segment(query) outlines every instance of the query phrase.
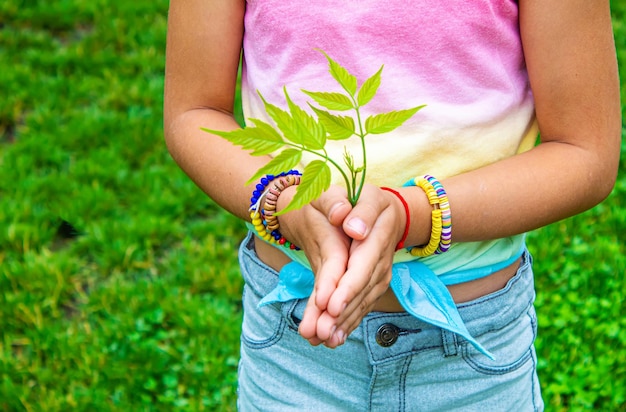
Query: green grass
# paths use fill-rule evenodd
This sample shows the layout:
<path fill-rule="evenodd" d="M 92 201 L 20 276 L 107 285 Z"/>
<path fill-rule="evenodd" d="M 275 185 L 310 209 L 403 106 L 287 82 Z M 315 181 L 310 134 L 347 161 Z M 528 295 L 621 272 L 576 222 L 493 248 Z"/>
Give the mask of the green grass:
<path fill-rule="evenodd" d="M 170 159 L 162 139 L 162 93 L 167 0 L 26 1 L 10 0 L 0 3 L 0 257 L 0 411 L 71 411 L 234 410 L 241 315 L 240 294 L 242 285 L 236 261 L 236 246 L 244 234 L 244 225 L 222 211 L 203 195 Z M 626 410 L 626 322 L 624 312 L 626 260 L 626 164 L 622 161 L 619 180 L 611 198 L 591 211 L 532 233 L 528 241 L 535 257 L 540 331 L 537 347 L 544 398 L 550 410 Z M 622 79 L 626 79 L 626 3 L 612 2 Z M 622 101 L 626 103 L 626 88 L 622 90 Z"/>

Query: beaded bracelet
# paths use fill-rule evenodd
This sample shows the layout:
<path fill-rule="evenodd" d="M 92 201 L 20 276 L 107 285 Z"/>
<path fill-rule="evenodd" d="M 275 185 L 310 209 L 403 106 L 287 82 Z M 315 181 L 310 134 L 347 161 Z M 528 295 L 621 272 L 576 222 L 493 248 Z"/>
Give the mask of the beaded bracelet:
<path fill-rule="evenodd" d="M 258 235 L 269 243 L 282 245 L 294 250 L 300 250 L 297 246 L 286 240 L 279 231 L 279 225 L 277 217 L 274 215 L 276 208 L 276 204 L 281 192 L 286 188 L 293 185 L 299 185 L 301 174 L 298 170 L 291 170 L 288 172 L 283 172 L 278 175 L 265 175 L 256 186 L 251 198 L 250 215 L 252 223 Z M 262 201 L 264 201 L 263 208 L 260 207 Z"/>
<path fill-rule="evenodd" d="M 440 182 L 429 174 L 418 180 L 416 183 L 426 194 L 433 209 L 431 213 L 432 228 L 429 243 L 423 247 L 415 247 L 410 250 L 411 255 L 421 257 L 431 256 L 430 255 L 443 253 L 450 249 L 451 241 L 451 229 L 452 225 L 451 218 L 450 207 L 446 192 Z"/>
<path fill-rule="evenodd" d="M 450 249 L 452 238 L 452 223 L 450 206 L 447 194 L 441 183 L 434 177 L 429 175 L 425 175 L 424 178 L 428 180 L 433 186 L 440 201 L 439 205 L 442 215 L 442 232 L 438 247 L 434 254 L 440 254 L 445 252 Z"/>
<path fill-rule="evenodd" d="M 265 195 L 266 189 L 275 179 L 283 177 L 290 175 L 294 175 L 301 176 L 302 174 L 297 170 L 289 170 L 291 171 L 281 173 L 277 175 L 273 175 L 269 174 L 261 178 L 258 184 L 256 185 L 251 198 L 250 210 L 257 209 L 259 200 Z"/>

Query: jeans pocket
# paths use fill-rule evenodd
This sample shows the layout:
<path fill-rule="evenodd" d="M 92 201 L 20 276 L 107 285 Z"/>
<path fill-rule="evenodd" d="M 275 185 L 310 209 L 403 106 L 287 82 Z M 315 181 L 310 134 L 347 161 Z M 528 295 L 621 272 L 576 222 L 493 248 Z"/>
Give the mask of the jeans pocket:
<path fill-rule="evenodd" d="M 495 360 L 489 359 L 467 343 L 463 345 L 462 354 L 464 360 L 471 368 L 480 373 L 488 375 L 502 375 L 519 369 L 533 358 L 533 347 L 537 331 L 537 322 L 535 308 L 531 306 L 517 318 L 502 328 L 484 333 L 476 337 L 481 344 L 495 356 Z"/>
<path fill-rule="evenodd" d="M 260 349 L 270 347 L 278 342 L 281 338 L 284 332 L 286 324 L 286 320 L 282 314 L 278 304 L 272 304 L 260 307 L 257 305 L 262 298 L 256 294 L 245 284 L 243 294 L 243 319 L 241 336 L 243 344 L 252 349 Z"/>
<path fill-rule="evenodd" d="M 287 321 L 282 313 L 282 305 L 277 303 L 259 307 L 260 300 L 275 287 L 278 281 L 278 273 L 259 259 L 254 250 L 254 242 L 253 237 L 250 233 L 243 242 L 240 248 L 239 258 L 241 271 L 245 282 L 243 290 L 243 318 L 241 339 L 243 344 L 252 349 L 258 349 L 270 347 L 280 340 L 284 332 Z"/>

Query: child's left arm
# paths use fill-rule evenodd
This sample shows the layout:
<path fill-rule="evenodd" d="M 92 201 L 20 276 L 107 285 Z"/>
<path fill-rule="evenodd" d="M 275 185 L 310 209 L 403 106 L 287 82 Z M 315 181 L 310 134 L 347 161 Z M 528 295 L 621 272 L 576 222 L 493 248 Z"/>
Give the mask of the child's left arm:
<path fill-rule="evenodd" d="M 541 135 L 541 143 L 530 151 L 442 181 L 449 198 L 453 219 L 453 242 L 495 239 L 529 231 L 587 210 L 602 201 L 612 191 L 619 166 L 621 131 L 620 95 L 616 56 L 608 1 L 569 0 L 565 2 L 546 0 L 520 0 L 520 29 Z M 338 284 L 328 303 L 326 313 L 317 320 L 319 324 L 349 333 L 356 327 L 373 297 L 364 290 L 385 290 L 371 284 L 372 279 L 390 279 L 376 272 L 389 269 L 384 265 L 367 270 L 348 271 Z M 377 224 L 378 219 L 390 213 L 404 213 L 401 205 L 372 212 L 382 203 L 368 196 L 362 198 L 345 220 L 359 217 L 366 223 L 368 236 L 351 251 L 350 261 L 361 261 L 377 249 L 382 254 L 389 254 L 388 239 L 399 239 L 404 229 L 401 225 Z M 398 188 L 411 206 L 411 226 L 406 245 L 422 244 L 429 231 L 430 208 L 418 188 Z M 341 343 L 336 338 L 326 342 L 331 347 Z M 403 222 L 401 218 L 385 217 L 386 221 Z M 378 196 L 392 196 L 382 190 Z M 368 301 L 364 304 L 358 301 L 367 297 Z"/>

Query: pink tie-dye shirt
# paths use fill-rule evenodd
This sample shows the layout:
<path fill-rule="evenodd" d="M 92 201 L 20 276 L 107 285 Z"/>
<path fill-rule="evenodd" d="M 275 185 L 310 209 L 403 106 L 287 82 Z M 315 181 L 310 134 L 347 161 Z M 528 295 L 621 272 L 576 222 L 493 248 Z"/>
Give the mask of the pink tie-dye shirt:
<path fill-rule="evenodd" d="M 383 65 L 382 81 L 377 95 L 364 109 L 365 115 L 404 109 L 425 104 L 426 106 L 400 128 L 388 134 L 367 136 L 368 169 L 367 181 L 372 184 L 398 187 L 413 177 L 429 174 L 441 179 L 486 165 L 532 147 L 537 135 L 533 100 L 525 64 L 518 24 L 518 3 L 510 0 L 248 0 L 245 18 L 242 100 L 245 117 L 269 120 L 257 90 L 271 103 L 285 107 L 283 86 L 300 106 L 311 100 L 300 89 L 316 91 L 342 91 L 328 72 L 327 60 L 317 49 L 322 50 L 362 81 L 374 74 Z M 329 142 L 331 157 L 341 160 L 345 145 L 358 161 L 360 152 L 359 139 Z M 343 183 L 338 174 L 334 174 L 334 183 Z M 515 241 L 511 248 L 519 249 L 519 241 Z M 304 162 L 314 159 L 305 155 Z"/>

